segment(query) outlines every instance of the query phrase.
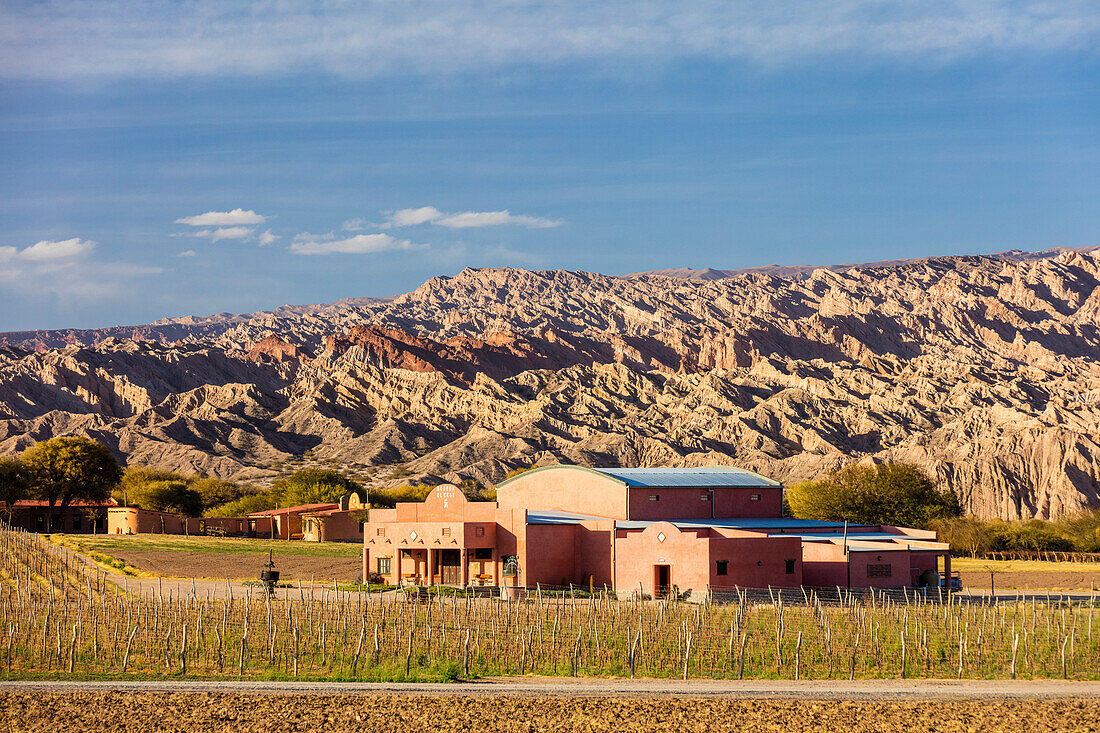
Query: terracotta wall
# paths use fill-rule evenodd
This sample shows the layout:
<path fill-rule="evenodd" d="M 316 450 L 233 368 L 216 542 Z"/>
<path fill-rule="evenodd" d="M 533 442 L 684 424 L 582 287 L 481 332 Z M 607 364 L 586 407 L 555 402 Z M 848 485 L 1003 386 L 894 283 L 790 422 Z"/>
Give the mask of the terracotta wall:
<path fill-rule="evenodd" d="M 624 593 L 641 588 L 645 594 L 654 595 L 657 565 L 668 565 L 670 570 L 670 582 L 682 593 L 690 590 L 696 596 L 706 593 L 709 588 L 715 590 L 729 588 L 798 587 L 802 582 L 801 541 L 795 537 L 770 538 L 765 535 L 742 532 L 720 532 L 708 529 L 681 530 L 666 522 L 657 522 L 642 531 L 620 531 L 616 557 L 616 585 Z M 718 561 L 727 562 L 725 575 L 718 575 Z M 786 562 L 794 559 L 794 573 L 786 573 Z"/>
<path fill-rule="evenodd" d="M 566 466 L 527 472 L 501 485 L 498 489 L 498 502 L 502 508 L 524 508 L 532 510 L 558 510 L 610 518 L 627 519 L 626 488 L 620 481 L 590 470 Z"/>
<path fill-rule="evenodd" d="M 134 507 L 110 507 L 108 511 L 108 534 L 185 534 L 187 530 L 187 518 L 179 514 L 141 509 Z"/>
<path fill-rule="evenodd" d="M 809 587 L 849 587 L 849 565 L 850 569 L 850 587 L 857 588 L 869 587 L 884 588 L 893 588 L 912 585 L 914 581 L 912 573 L 912 560 L 907 549 L 893 550 L 851 551 L 846 561 L 843 544 L 808 542 L 803 546 L 804 582 Z M 868 577 L 868 565 L 890 565 L 891 573 L 889 577 Z M 928 559 L 922 559 L 918 564 L 927 563 Z"/>
<path fill-rule="evenodd" d="M 764 489 L 718 488 L 710 490 L 703 488 L 643 488 L 633 487 L 629 490 L 629 519 L 636 520 L 705 518 L 738 518 L 781 517 L 782 488 Z M 752 500 L 754 495 L 761 499 Z M 659 497 L 655 501 L 649 497 Z"/>

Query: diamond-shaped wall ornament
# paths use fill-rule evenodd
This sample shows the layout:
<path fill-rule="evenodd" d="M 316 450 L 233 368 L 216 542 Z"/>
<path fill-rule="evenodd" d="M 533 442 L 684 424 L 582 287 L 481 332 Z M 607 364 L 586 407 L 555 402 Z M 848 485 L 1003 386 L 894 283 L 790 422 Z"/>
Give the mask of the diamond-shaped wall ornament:
<path fill-rule="evenodd" d="M 412 540 L 416 540 L 418 536 L 415 530 L 410 533 L 410 537 Z"/>
<path fill-rule="evenodd" d="M 659 542 L 664 542 L 666 538 L 665 534 L 663 532 L 659 532 L 657 536 L 658 543 Z"/>

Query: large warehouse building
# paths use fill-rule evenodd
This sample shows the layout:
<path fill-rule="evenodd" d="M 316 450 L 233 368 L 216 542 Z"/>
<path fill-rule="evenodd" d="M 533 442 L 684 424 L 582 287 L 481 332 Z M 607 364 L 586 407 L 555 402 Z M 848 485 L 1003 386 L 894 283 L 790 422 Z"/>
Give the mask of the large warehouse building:
<path fill-rule="evenodd" d="M 611 587 L 621 594 L 639 593 L 660 597 L 675 586 L 680 593 L 691 591 L 695 597 L 737 587 L 894 587 L 938 584 L 939 572 L 950 576 L 949 548 L 932 532 L 888 526 L 858 526 L 782 517 L 782 484 L 757 474 L 733 468 L 592 469 L 574 466 L 549 466 L 528 471 L 498 485 L 498 502 L 469 502 L 456 486 L 440 485 L 421 503 L 400 503 L 393 509 L 371 509 L 364 530 L 364 576 L 377 573 L 391 584 L 527 587 L 573 584 Z"/>

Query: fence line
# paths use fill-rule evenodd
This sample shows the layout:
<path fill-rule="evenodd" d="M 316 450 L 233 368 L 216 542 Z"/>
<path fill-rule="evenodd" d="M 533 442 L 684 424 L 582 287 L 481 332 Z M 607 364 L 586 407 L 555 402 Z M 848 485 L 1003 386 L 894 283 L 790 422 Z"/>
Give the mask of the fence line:
<path fill-rule="evenodd" d="M 464 675 L 522 674 L 821 679 L 897 677 L 1060 677 L 1080 679 L 1100 677 L 1100 614 L 1095 614 L 1095 596 L 1083 602 L 1063 599 L 994 604 L 961 603 L 954 595 L 932 599 L 913 590 L 850 592 L 846 589 L 715 589 L 697 604 L 670 597 L 662 600 L 618 599 L 608 589 L 536 589 L 517 601 L 444 591 L 425 594 L 347 592 L 338 587 L 292 588 L 272 598 L 252 587 L 220 597 L 191 588 L 179 591 L 159 586 L 144 594 L 117 587 L 100 571 L 68 551 L 23 531 L 0 528 L 0 668 L 6 677 L 119 675 L 313 679 L 440 679 Z"/>

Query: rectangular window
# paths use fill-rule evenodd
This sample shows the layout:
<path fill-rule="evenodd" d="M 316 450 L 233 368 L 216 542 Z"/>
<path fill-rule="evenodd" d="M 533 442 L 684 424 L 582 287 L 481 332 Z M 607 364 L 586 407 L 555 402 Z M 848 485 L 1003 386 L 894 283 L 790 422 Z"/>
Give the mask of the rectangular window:
<path fill-rule="evenodd" d="M 485 528 L 482 526 L 477 526 L 474 533 L 476 537 L 483 537 L 485 534 Z"/>
<path fill-rule="evenodd" d="M 80 514 L 73 514 L 72 517 L 72 528 L 75 533 L 81 531 L 81 526 L 82 522 Z"/>
<path fill-rule="evenodd" d="M 887 578 L 892 577 L 892 565 L 888 563 L 882 564 L 869 564 L 867 567 L 867 578 Z"/>
<path fill-rule="evenodd" d="M 716 562 L 716 575 L 721 576 L 726 576 L 728 573 L 728 560 L 720 560 Z"/>
<path fill-rule="evenodd" d="M 473 560 L 492 560 L 492 548 L 475 548 L 473 551 Z"/>
<path fill-rule="evenodd" d="M 761 499 L 761 495 L 759 494 L 753 494 L 749 497 L 751 501 L 760 501 Z"/>
<path fill-rule="evenodd" d="M 648 498 L 649 501 L 659 501 L 660 498 L 659 495 L 649 495 Z"/>
<path fill-rule="evenodd" d="M 386 532 L 385 528 L 383 527 L 378 527 L 376 530 L 376 536 L 383 537 L 385 536 Z"/>
<path fill-rule="evenodd" d="M 703 494 L 699 497 L 701 501 L 706 502 L 710 501 L 710 495 L 708 494 Z"/>
<path fill-rule="evenodd" d="M 441 531 L 442 536 L 447 537 L 451 536 L 451 528 L 449 527 L 444 527 Z"/>
<path fill-rule="evenodd" d="M 389 575 L 391 572 L 391 557 L 381 557 L 377 559 L 377 572 L 381 575 Z"/>
<path fill-rule="evenodd" d="M 785 562 L 785 570 L 786 574 L 795 574 L 796 559 L 786 559 Z"/>

